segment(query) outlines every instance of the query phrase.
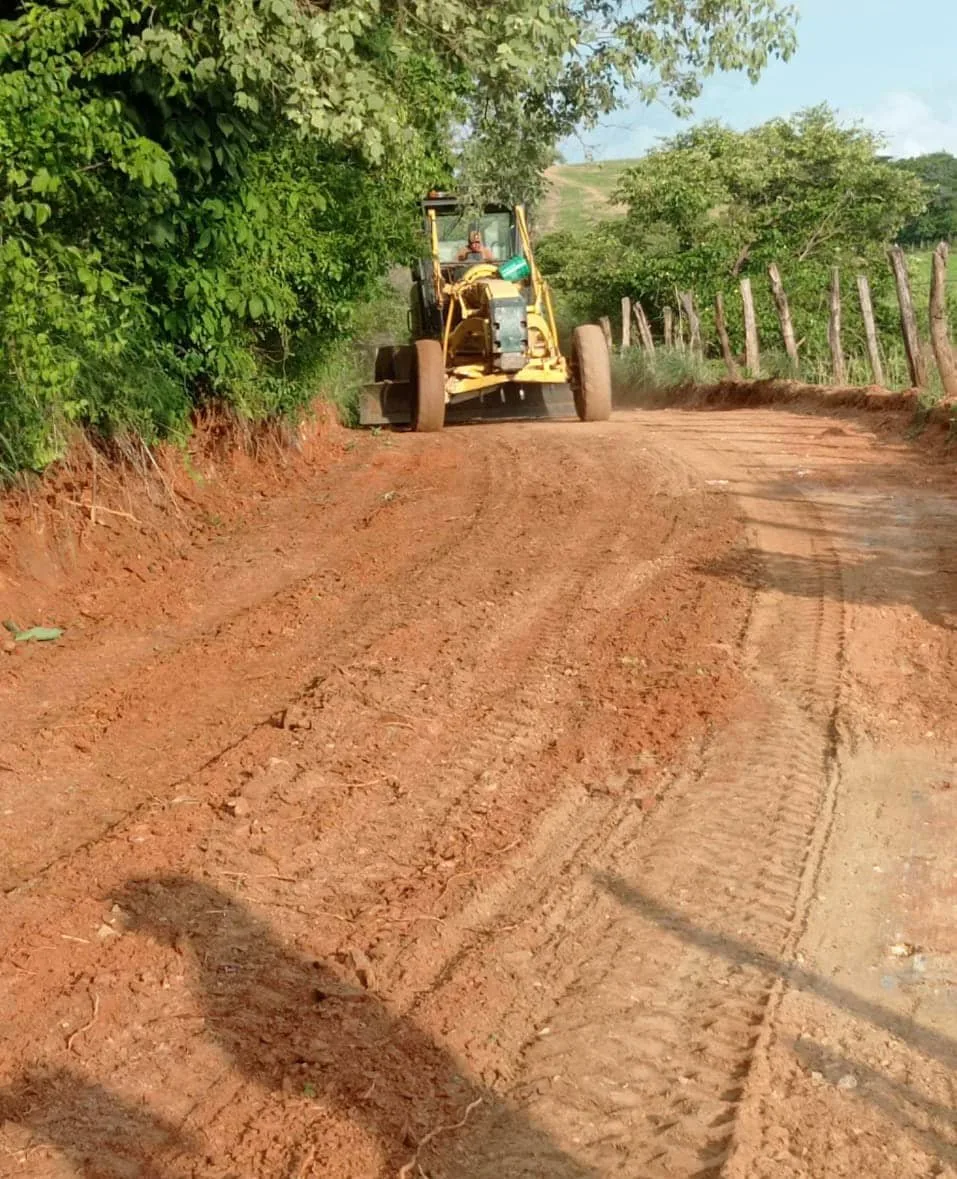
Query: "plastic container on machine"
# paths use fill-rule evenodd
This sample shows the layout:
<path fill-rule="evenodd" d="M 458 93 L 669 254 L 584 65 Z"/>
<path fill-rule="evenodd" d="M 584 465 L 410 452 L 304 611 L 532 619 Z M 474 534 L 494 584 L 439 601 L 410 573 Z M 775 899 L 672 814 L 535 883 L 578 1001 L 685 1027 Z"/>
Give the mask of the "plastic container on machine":
<path fill-rule="evenodd" d="M 502 279 L 511 282 L 520 282 L 528 278 L 531 272 L 527 259 L 520 255 L 516 255 L 503 262 L 499 267 L 499 274 Z"/>

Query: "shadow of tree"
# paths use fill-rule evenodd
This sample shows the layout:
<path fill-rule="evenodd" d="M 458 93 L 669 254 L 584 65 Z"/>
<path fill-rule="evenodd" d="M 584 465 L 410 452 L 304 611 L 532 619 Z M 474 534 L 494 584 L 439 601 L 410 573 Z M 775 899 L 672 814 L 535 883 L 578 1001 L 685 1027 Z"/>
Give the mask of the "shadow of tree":
<path fill-rule="evenodd" d="M 195 1139 L 148 1110 L 134 1106 L 104 1086 L 65 1068 L 38 1068 L 24 1073 L 13 1085 L 0 1090 L 0 1124 L 12 1123 L 29 1129 L 36 1142 L 19 1150 L 7 1148 L 21 1175 L 36 1174 L 34 1152 L 46 1145 L 53 1148 L 66 1158 L 77 1174 L 89 1179 L 169 1179 L 172 1155 L 199 1147 Z"/>
<path fill-rule="evenodd" d="M 952 1109 L 915 1092 L 913 1088 L 883 1074 L 858 1060 L 852 1060 L 807 1038 L 801 1038 L 794 1043 L 794 1053 L 807 1070 L 818 1072 L 829 1083 L 836 1084 L 849 1073 L 853 1074 L 869 1103 L 894 1120 L 916 1139 L 928 1153 L 952 1163 L 957 1162 L 957 1146 L 943 1137 L 942 1132 L 957 1140 L 957 1113 Z"/>
<path fill-rule="evenodd" d="M 957 609 L 948 609 L 948 588 L 928 570 L 910 568 L 893 553 L 885 551 L 871 554 L 859 561 L 846 563 L 842 586 L 845 599 L 875 606 L 905 605 L 912 608 L 929 622 L 945 630 L 957 630 Z M 698 572 L 738 583 L 753 589 L 768 589 L 798 597 L 817 597 L 821 591 L 820 558 L 744 548 L 697 567 Z"/>
<path fill-rule="evenodd" d="M 678 912 L 617 876 L 596 872 L 596 882 L 624 906 L 677 937 L 735 965 L 756 968 L 770 977 L 784 979 L 791 987 L 818 996 L 835 1008 L 892 1035 L 915 1051 L 953 1071 L 957 1066 L 957 1041 L 922 1026 L 908 1015 L 903 1015 L 864 998 L 825 977 L 798 964 L 785 961 L 737 939 L 699 927 Z M 940 1158 L 957 1159 L 957 1150 L 942 1134 L 957 1135 L 957 1113 L 857 1061 L 853 1062 L 804 1038 L 794 1044 L 795 1056 L 810 1069 L 818 1070 L 827 1078 L 836 1080 L 850 1071 L 863 1080 L 860 1094 L 922 1142 L 923 1147 Z M 943 1132 L 934 1131 L 935 1123 Z"/>
<path fill-rule="evenodd" d="M 899 1014 L 861 997 L 844 987 L 795 963 L 790 963 L 733 938 L 704 929 L 689 921 L 679 913 L 619 877 L 597 872 L 594 878 L 611 895 L 624 905 L 685 941 L 724 958 L 733 964 L 749 966 L 785 980 L 793 987 L 815 994 L 837 1007 L 892 1034 L 907 1044 L 951 1069 L 957 1068 L 957 1041 L 927 1029 L 908 1016 Z"/>
<path fill-rule="evenodd" d="M 205 1028 L 243 1076 L 261 1086 L 282 1091 L 289 1078 L 307 1078 L 319 1102 L 357 1122 L 379 1142 L 384 1160 L 383 1175 L 397 1176 L 416 1153 L 417 1147 L 435 1127 L 456 1125 L 469 1107 L 506 1137 L 521 1140 L 523 1155 L 541 1161 L 537 1173 L 561 1179 L 597 1179 L 593 1171 L 573 1160 L 490 1089 L 464 1077 L 459 1063 L 414 1023 L 391 1012 L 372 987 L 356 987 L 326 963 L 308 960 L 282 943 L 268 926 L 231 895 L 187 877 L 172 876 L 129 882 L 114 898 L 130 916 L 130 928 L 149 935 L 179 952 L 187 960 L 187 981 L 203 1011 Z M 421 1147 L 421 1165 L 431 1178 L 488 1174 L 487 1161 L 478 1156 L 488 1145 L 469 1135 L 475 1152 L 466 1155 L 456 1148 L 456 1134 L 442 1133 Z"/>

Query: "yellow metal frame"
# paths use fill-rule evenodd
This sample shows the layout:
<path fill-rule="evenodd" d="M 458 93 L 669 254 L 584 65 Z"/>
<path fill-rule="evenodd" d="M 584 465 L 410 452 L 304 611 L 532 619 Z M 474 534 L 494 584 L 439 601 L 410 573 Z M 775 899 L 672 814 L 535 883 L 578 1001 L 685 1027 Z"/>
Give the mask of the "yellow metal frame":
<path fill-rule="evenodd" d="M 474 302 L 480 288 L 502 288 L 502 294 L 515 292 L 516 284 L 497 278 L 498 266 L 483 262 L 472 267 L 456 282 L 447 282 L 442 275 L 439 249 L 437 216 L 434 209 L 428 209 L 429 230 L 435 288 L 441 298 L 444 315 L 442 342 L 446 376 L 446 399 L 474 395 L 508 383 L 527 384 L 562 384 L 568 381 L 568 365 L 560 350 L 551 293 L 535 263 L 524 207 L 515 206 L 515 219 L 522 251 L 529 264 L 532 298 L 528 304 L 529 337 L 534 331 L 544 342 L 544 355 L 530 357 L 528 363 L 520 371 L 505 373 L 494 369 L 487 360 L 473 363 L 457 363 L 456 341 L 473 337 L 472 327 L 477 320 L 486 326 L 488 321 L 480 316 Z"/>

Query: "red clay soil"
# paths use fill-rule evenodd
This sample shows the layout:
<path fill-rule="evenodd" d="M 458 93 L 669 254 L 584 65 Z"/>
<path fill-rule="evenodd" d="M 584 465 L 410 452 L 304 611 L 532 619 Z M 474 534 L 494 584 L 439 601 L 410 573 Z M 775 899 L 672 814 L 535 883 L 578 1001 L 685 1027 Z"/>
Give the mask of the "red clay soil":
<path fill-rule="evenodd" d="M 946 918 L 928 927 L 926 896 L 948 873 L 917 833 L 901 852 L 893 841 L 955 750 L 957 544 L 951 467 L 847 425 L 761 410 L 702 414 L 668 411 L 618 414 L 609 424 L 506 423 L 415 434 L 347 435 L 328 426 L 294 459 L 193 458 L 201 481 L 170 464 L 142 473 L 77 472 L 6 503 L 0 617 L 65 628 L 61 640 L 0 651 L 0 808 L 5 828 L 0 921 L 0 1176 L 236 1179 L 498 1176 L 950 1174 L 953 1124 L 945 1114 L 954 1016 L 939 995 L 948 971 Z M 856 843 L 840 824 L 868 792 L 839 794 L 846 758 L 874 747 L 879 765 L 910 756 L 907 792 L 886 787 L 866 855 L 885 866 L 878 900 L 924 954 L 925 974 L 903 977 L 914 956 L 890 960 L 896 984 L 881 991 L 872 963 L 890 935 L 846 876 Z M 850 963 L 837 960 L 828 932 L 874 931 Z M 816 892 L 829 871 L 845 904 L 834 914 Z"/>
<path fill-rule="evenodd" d="M 946 400 L 927 407 L 920 389 L 889 390 L 880 386 L 832 386 L 810 385 L 799 381 L 766 378 L 755 380 L 726 380 L 708 385 L 689 385 L 664 391 L 657 395 L 639 394 L 637 400 L 647 407 L 655 399 L 660 406 L 680 406 L 699 409 L 712 408 L 718 409 L 772 407 L 806 414 L 817 413 L 854 416 L 863 414 L 870 419 L 871 428 L 878 428 L 898 436 L 906 430 L 925 434 L 925 441 L 951 443 L 957 415 L 957 405 Z"/>

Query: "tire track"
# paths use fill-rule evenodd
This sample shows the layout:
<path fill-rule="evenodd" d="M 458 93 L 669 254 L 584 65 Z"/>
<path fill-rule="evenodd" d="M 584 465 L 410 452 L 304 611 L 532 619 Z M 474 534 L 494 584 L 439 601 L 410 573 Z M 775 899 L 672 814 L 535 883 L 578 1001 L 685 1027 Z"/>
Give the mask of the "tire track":
<path fill-rule="evenodd" d="M 298 1097 L 303 1077 L 286 1036 L 275 1047 L 276 1060 L 289 1067 L 289 1092 L 264 1105 L 262 1085 L 248 1073 L 234 1090 L 235 1066 L 193 1022 L 179 1022 L 201 997 L 139 983 L 142 968 L 182 985 L 178 952 L 123 934 L 119 941 L 86 939 L 118 885 L 167 868 L 209 879 L 269 916 L 312 980 L 317 962 L 347 982 L 351 952 L 367 946 L 379 994 L 399 1032 L 427 1045 L 465 1047 L 462 1076 L 481 1076 L 491 1112 L 531 1039 L 516 1095 L 539 1123 L 548 1118 L 555 1072 L 577 1081 L 573 1094 L 554 1107 L 555 1133 L 534 1133 L 522 1111 L 476 1140 L 439 1141 L 423 1165 L 432 1176 L 569 1175 L 584 1179 L 574 1155 L 597 1159 L 602 1173 L 644 1174 L 624 1146 L 641 1107 L 608 1075 L 635 1050 L 621 1024 L 637 992 L 649 1005 L 642 1042 L 670 1051 L 677 1015 L 633 960 L 632 931 L 642 923 L 605 884 L 631 873 L 642 840 L 669 869 L 684 854 L 692 881 L 707 877 L 687 856 L 703 834 L 697 810 L 685 816 L 686 839 L 668 845 L 668 823 L 644 815 L 629 797 L 602 789 L 617 765 L 616 726 L 652 737 L 647 691 L 679 691 L 682 664 L 707 660 L 718 619 L 738 618 L 735 594 L 708 602 L 696 564 L 704 552 L 723 553 L 734 530 L 724 510 L 701 512 L 700 492 L 683 485 L 652 511 L 641 501 L 639 449 L 613 423 L 595 430 L 501 431 L 480 444 L 491 490 L 463 540 L 448 537 L 449 554 L 399 582 L 366 628 L 313 636 L 318 664 L 287 678 L 283 698 L 309 713 L 306 734 L 250 729 L 226 759 L 189 784 L 199 810 L 156 809 L 145 848 L 132 830 L 73 856 L 10 910 L 8 942 L 28 976 L 11 980 L 23 1052 L 64 1054 L 60 1029 L 87 1018 L 85 977 L 110 990 L 84 1062 L 90 1073 L 136 1093 L 158 1113 L 187 1100 L 190 1122 L 207 1141 L 205 1160 L 184 1161 L 184 1172 L 283 1174 L 301 1167 L 291 1141 L 315 1140 L 337 1174 L 351 1163 L 335 1159 L 344 1126 L 382 1104 L 383 1149 L 407 1158 L 408 1112 L 443 1098 L 425 1091 L 418 1071 L 429 1055 L 414 1047 L 408 1060 L 409 1094 L 369 1078 L 338 1116 Z M 738 1069 L 737 1020 L 750 994 L 743 989 L 733 1005 L 715 1009 L 695 1091 L 725 1093 L 727 1071 Z M 275 793 L 268 780 L 244 822 L 221 805 L 247 773 L 259 774 L 277 751 L 288 760 Z M 619 721 L 607 688 L 647 634 L 649 663 Z M 675 970 L 675 1002 L 701 986 L 701 970 L 659 941 L 657 962 Z M 316 1011 L 307 985 L 286 1016 L 338 1037 L 338 1016 Z M 603 1102 L 612 1110 L 598 1141 L 567 1142 L 580 1106 L 592 1118 Z M 699 714 L 683 704 L 656 748 L 669 757 Z M 534 1067 L 578 1028 L 573 1057 L 539 1076 Z M 648 1063 L 643 1077 L 649 1094 L 666 1111 L 668 1076 Z M 69 913 L 70 960 L 40 938 Z M 273 1034 L 267 1006 L 245 1022 L 241 1038 Z M 525 594 L 486 601 L 505 576 Z M 722 820 L 708 837 L 730 845 L 740 832 Z M 342 1019 L 343 1033 L 363 1018 L 359 1006 Z M 399 724 L 382 740 L 383 709 Z M 544 1171 L 542 1143 L 559 1142 Z M 779 866 L 785 909 L 790 868 Z M 695 783 L 672 787 L 676 806 Z M 484 795 L 485 774 L 497 779 L 494 797 Z M 234 957 L 216 986 L 229 988 Z M 601 996 L 615 993 L 618 1007 L 610 1014 Z M 383 1054 L 401 1052 L 401 1044 L 382 1041 Z M 454 858 L 442 854 L 440 840 L 454 842 Z M 657 474 L 675 465 L 651 456 Z M 552 1034 L 536 1036 L 548 1018 Z"/>
<path fill-rule="evenodd" d="M 492 925 L 523 922 L 536 930 L 533 953 L 540 997 L 510 1031 L 514 1040 L 524 1030 L 528 1050 L 512 1099 L 594 1173 L 660 1179 L 716 1179 L 733 1151 L 737 1116 L 778 980 L 769 963 L 786 960 L 800 933 L 821 850 L 821 821 L 833 765 L 843 626 L 840 568 L 834 551 L 816 538 L 816 508 L 805 504 L 776 506 L 757 536 L 759 551 L 772 552 L 782 543 L 775 521 L 804 547 L 807 571 L 784 592 L 758 592 L 745 645 L 761 700 L 755 715 L 734 725 L 713 742 L 689 780 L 673 789 L 648 830 L 629 810 L 580 802 L 563 818 L 544 851 L 523 861 L 520 886 L 500 905 L 472 902 Z M 494 1124 L 462 1147 L 468 1176 L 536 1176 L 537 1165 L 520 1140 L 506 1141 Z M 534 1022 L 547 1024 L 547 1035 L 536 1035 Z M 508 957 L 507 938 L 497 957 Z"/>
<path fill-rule="evenodd" d="M 329 626 L 316 632 L 306 650 L 297 649 L 295 664 L 314 663 L 306 679 L 299 670 L 292 691 L 287 679 L 290 645 L 278 650 L 272 660 L 260 660 L 258 680 L 269 674 L 280 681 L 264 703 L 258 703 L 252 716 L 243 676 L 219 676 L 248 718 L 243 727 L 233 727 L 209 741 L 209 724 L 199 724 L 194 741 L 186 740 L 177 748 L 173 775 L 166 759 L 155 759 L 148 769 L 137 764 L 123 765 L 129 758 L 126 729 L 142 730 L 142 711 L 182 707 L 183 692 L 164 699 L 154 686 L 157 676 L 174 676 L 183 682 L 174 667 L 178 661 L 194 664 L 199 653 L 211 666 L 226 664 L 229 650 L 241 650 L 244 665 L 248 659 L 244 637 L 258 615 L 308 614 L 307 598 L 317 571 L 308 571 L 265 600 L 228 616 L 211 634 L 189 635 L 145 674 L 138 668 L 130 669 L 128 689 L 122 679 L 105 690 L 125 700 L 123 723 L 111 727 L 97 749 L 97 764 L 88 771 L 88 784 L 71 746 L 66 756 L 72 793 L 86 785 L 92 793 L 103 772 L 111 779 L 109 810 L 97 823 L 78 815 L 80 837 L 63 841 L 53 857 L 23 866 L 10 865 L 0 884 L 7 893 L 34 879 L 77 851 L 85 850 L 161 798 L 171 798 L 187 782 L 210 769 L 265 727 L 279 708 L 305 702 L 335 674 L 332 670 L 317 675 L 316 664 L 342 669 L 407 626 L 416 595 L 441 586 L 450 573 L 449 564 L 469 565 L 471 549 L 484 550 L 492 541 L 504 507 L 514 501 L 516 462 L 500 459 L 501 445 L 480 452 L 481 469 L 477 498 L 469 519 L 424 551 L 413 552 L 390 573 L 389 583 L 377 583 L 350 596 Z M 37 780 L 56 781 L 56 755 L 32 768 L 23 788 L 32 790 Z M 16 806 L 16 788 L 6 783 L 5 800 Z M 55 812 L 47 825 L 64 826 L 64 815 Z M 376 608 L 388 597 L 400 610 Z M 229 715 L 228 702 L 219 702 L 217 713 Z M 356 616 L 366 619 L 361 629 L 356 627 Z M 203 693 L 204 706 L 209 709 L 210 695 Z M 37 843 L 43 840 L 44 830 L 38 830 Z"/>
<path fill-rule="evenodd" d="M 479 450 L 481 466 L 480 492 L 466 525 L 400 566 L 390 585 L 375 585 L 352 596 L 331 628 L 318 632 L 297 663 L 314 661 L 308 678 L 292 690 L 286 681 L 243 729 L 231 731 L 212 748 L 205 744 L 184 761 L 189 748 L 180 752 L 175 776 L 164 762 L 156 762 L 151 773 L 137 774 L 131 788 L 123 790 L 127 776 L 121 759 L 109 767 L 114 786 L 107 820 L 85 826 L 82 838 L 65 843 L 54 856 L 23 868 L 11 863 L 2 883 L 8 893 L 46 873 L 51 867 L 123 827 L 159 799 L 172 797 L 196 776 L 215 769 L 222 759 L 240 749 L 259 731 L 268 728 L 277 709 L 299 704 L 314 712 L 318 738 L 323 728 L 337 724 L 335 709 L 323 712 L 323 696 L 349 701 L 357 689 L 349 674 L 365 657 L 390 643 L 408 652 L 382 690 L 397 699 L 409 694 L 410 684 L 432 671 L 434 639 L 421 649 L 414 640 L 404 645 L 400 636 L 415 633 L 416 618 L 440 625 L 462 651 L 475 646 L 474 630 L 485 630 L 482 660 L 499 667 L 500 685 L 492 705 L 493 729 L 484 737 L 479 757 L 505 749 L 515 729 L 493 718 L 515 708 L 518 688 L 535 682 L 537 693 L 545 689 L 525 662 L 531 657 L 537 670 L 553 659 L 566 620 L 589 573 L 577 577 L 580 551 L 589 555 L 588 570 L 593 571 L 608 557 L 606 539 L 622 524 L 623 511 L 610 517 L 588 487 L 603 489 L 602 455 L 568 437 L 548 436 L 547 444 L 556 477 L 567 489 L 568 504 L 560 509 L 559 517 L 580 513 L 590 526 L 570 544 L 559 542 L 538 567 L 529 567 L 520 543 L 508 545 L 508 534 L 525 528 L 510 509 L 542 481 L 523 466 L 521 450 L 506 434 Z M 491 553 L 496 564 L 518 578 L 523 591 L 495 608 L 492 627 L 448 595 L 448 588 L 485 575 Z M 448 741 L 459 740 L 455 718 L 482 706 L 483 677 L 474 674 L 470 685 L 449 700 Z M 412 733 L 400 757 L 419 749 L 422 765 L 449 754 L 442 741 Z M 356 718 L 356 743 L 379 723 L 376 702 L 367 700 Z M 298 585 L 269 600 L 269 608 L 280 613 L 295 610 L 304 590 Z M 221 643 L 229 649 L 229 635 L 221 630 L 211 648 L 210 661 Z M 145 698 L 152 691 L 149 678 L 136 689 Z M 249 620 L 244 612 L 227 625 L 247 626 Z M 453 795 L 440 818 L 456 805 Z M 184 646 L 183 657 L 196 655 Z"/>
<path fill-rule="evenodd" d="M 600 801 L 571 781 L 546 783 L 551 769 L 542 757 L 554 740 L 554 729 L 542 715 L 543 702 L 554 715 L 574 715 L 577 687 L 561 672 L 567 662 L 590 650 L 600 635 L 611 631 L 630 611 L 638 612 L 652 582 L 668 575 L 676 598 L 686 598 L 693 613 L 697 589 L 681 566 L 682 550 L 689 542 L 672 521 L 665 531 L 663 551 L 653 560 L 638 563 L 620 548 L 634 530 L 633 510 L 626 500 L 620 500 L 612 516 L 601 518 L 581 548 L 588 556 L 565 581 L 538 622 L 534 654 L 517 679 L 506 684 L 476 738 L 444 765 L 434 779 L 435 805 L 423 812 L 428 827 L 454 833 L 482 794 L 482 784 L 488 777 L 511 779 L 496 797 L 495 807 L 509 807 L 514 792 L 536 788 L 559 796 L 530 846 L 503 866 L 494 883 L 462 906 L 446 912 L 436 937 L 410 936 L 396 950 L 395 959 L 402 964 L 392 994 L 407 1015 L 420 1018 L 440 1000 L 440 992 L 454 993 L 459 976 L 474 976 L 477 963 L 494 933 L 482 932 L 497 922 L 514 920 L 516 913 L 548 912 L 555 906 L 548 894 L 563 866 L 580 861 L 586 847 L 598 848 L 627 836 L 629 809 Z"/>

